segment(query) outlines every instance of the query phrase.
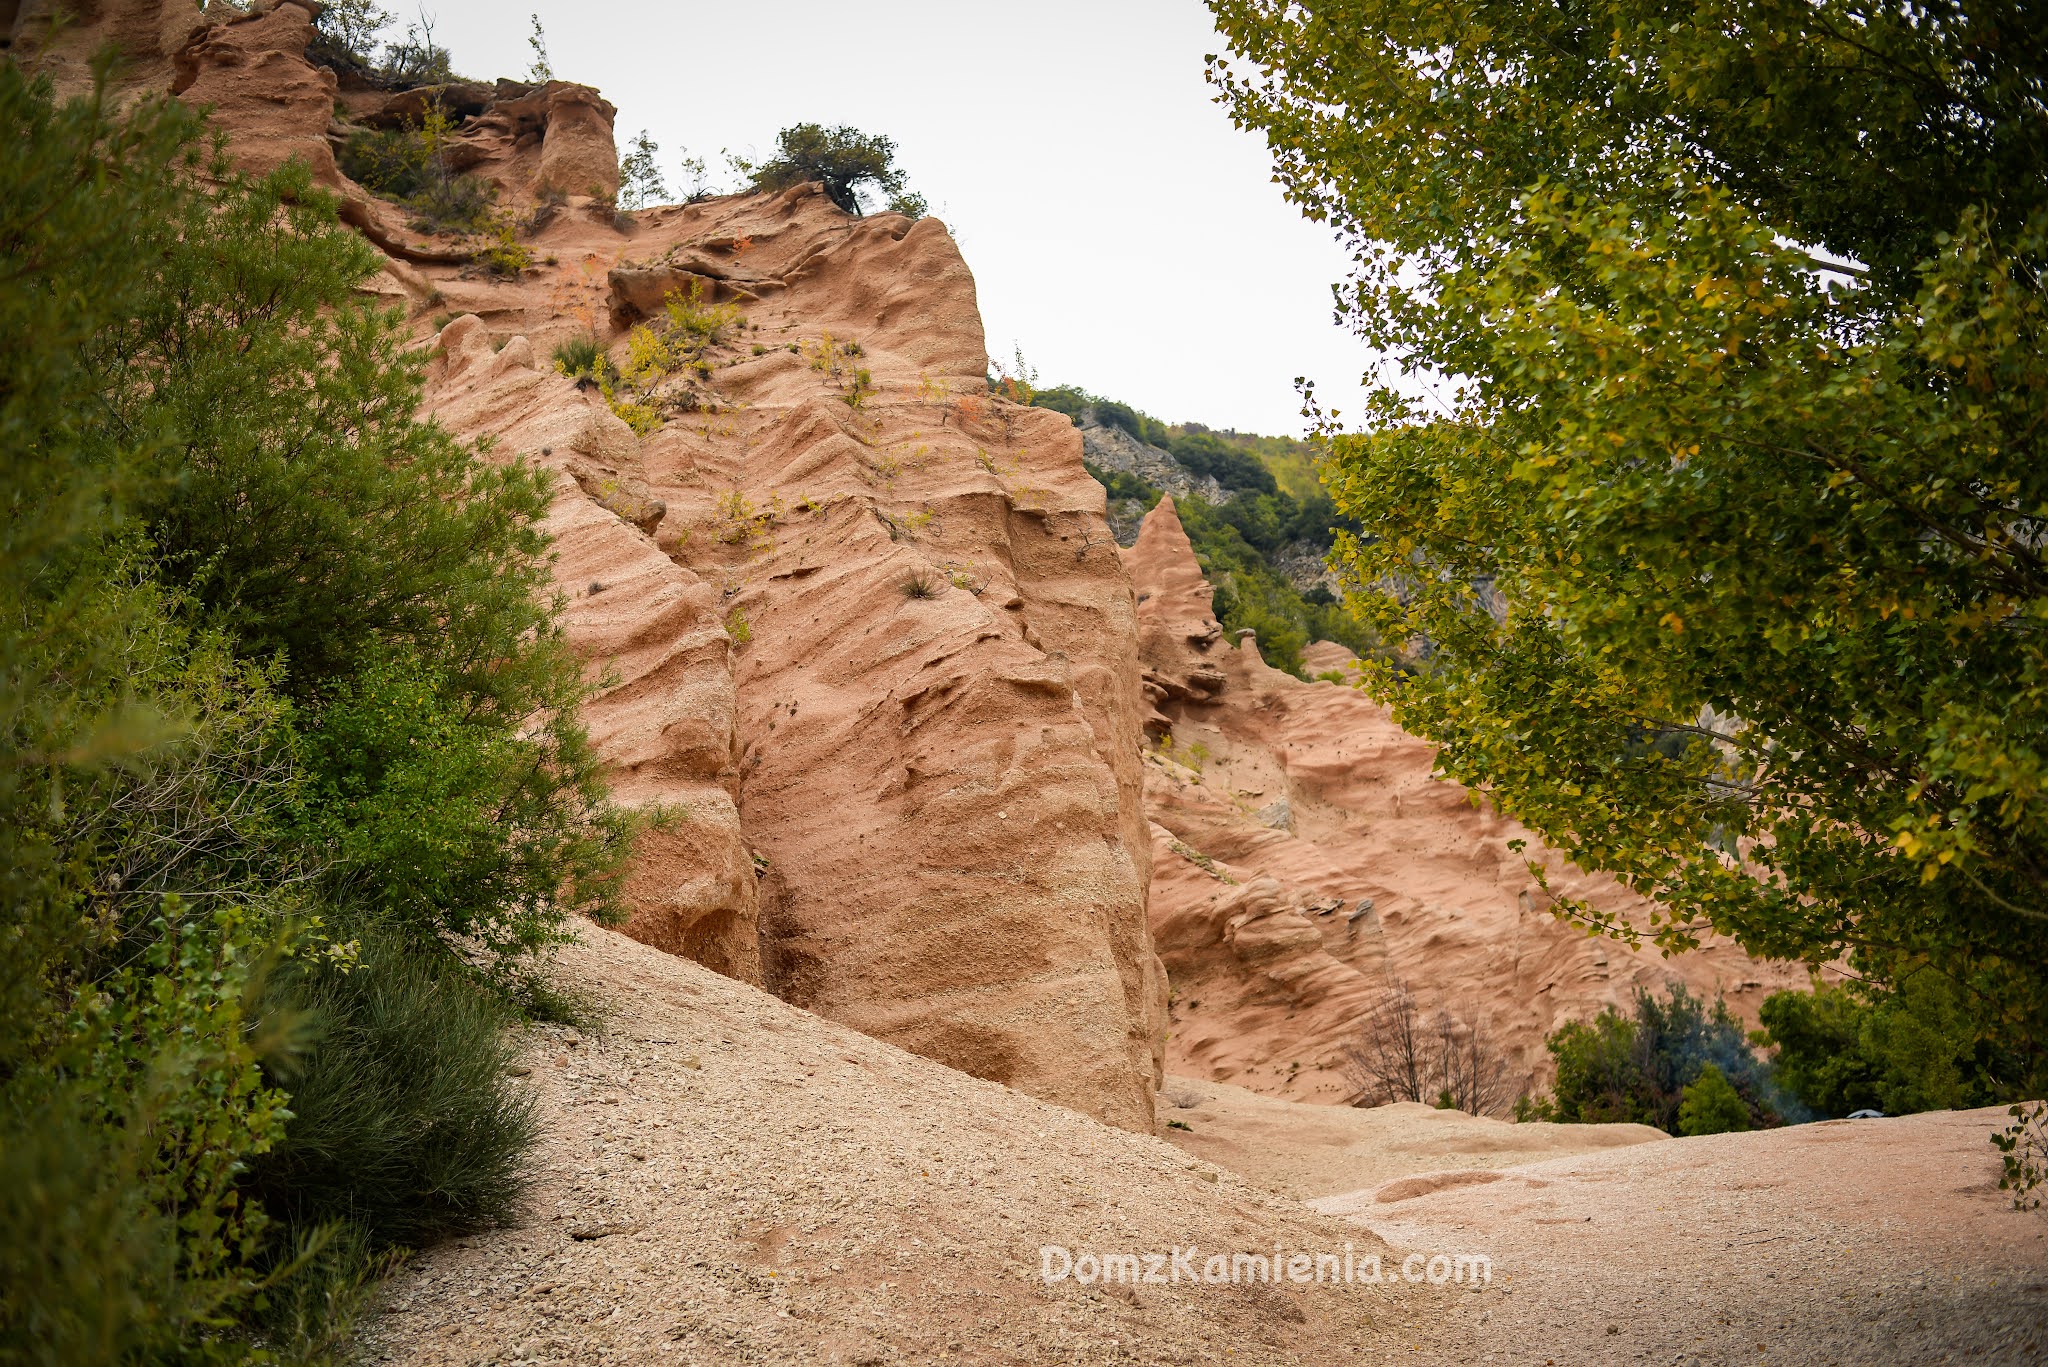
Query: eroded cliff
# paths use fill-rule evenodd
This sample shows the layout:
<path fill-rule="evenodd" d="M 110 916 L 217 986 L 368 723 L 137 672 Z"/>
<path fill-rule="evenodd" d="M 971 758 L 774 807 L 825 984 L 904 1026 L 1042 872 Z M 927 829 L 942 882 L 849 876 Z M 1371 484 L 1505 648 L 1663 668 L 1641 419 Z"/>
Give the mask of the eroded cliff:
<path fill-rule="evenodd" d="M 1358 690 L 1328 681 L 1307 682 L 1265 665 L 1252 638 L 1229 642 L 1212 615 L 1210 590 L 1169 498 L 1150 513 L 1127 559 L 1137 589 L 1149 731 L 1159 739 L 1146 759 L 1146 803 L 1155 842 L 1150 918 L 1174 990 L 1168 1070 L 1299 1100 L 1340 1101 L 1357 1092 L 1340 1059 L 1361 1018 L 1394 981 L 1410 984 L 1426 1013 L 1446 1008 L 1467 1025 L 1483 1025 L 1529 1086 L 1547 1079 L 1552 1063 L 1541 1042 L 1557 1026 L 1675 981 L 1750 1017 L 1768 991 L 1804 984 L 1803 972 L 1754 960 L 1725 940 L 1671 959 L 1585 934 L 1550 913 L 1549 898 L 1508 842 L 1524 839 L 1558 895 L 1625 912 L 1646 904 L 1610 879 L 1582 874 L 1458 785 L 1433 778 L 1434 752 Z M 1311 669 L 1340 669 L 1350 655 L 1320 642 L 1310 650 Z"/>
<path fill-rule="evenodd" d="M 561 264 L 515 281 L 424 266 L 454 320 L 429 400 L 444 423 L 561 470 L 559 575 L 572 639 L 618 679 L 593 702 L 590 717 L 626 800 L 689 808 L 652 837 L 635 875 L 633 935 L 763 983 L 790 1001 L 943 1062 L 1129 1127 L 1148 1126 L 1165 992 L 1144 919 L 1150 853 L 1141 808 L 1139 696 L 1134 600 L 1071 426 L 1057 416 L 991 399 L 971 275 L 941 223 L 889 215 L 854 221 L 809 187 L 642 213 L 627 236 L 594 215 L 565 213 L 532 240 Z M 616 336 L 691 286 L 744 312 L 686 373 L 645 396 L 663 420 L 642 438 L 612 414 L 597 388 L 557 373 L 538 357 L 572 335 Z"/>
<path fill-rule="evenodd" d="M 629 933 L 912 1051 L 1128 1128 L 1150 1130 L 1166 994 L 1144 914 L 1151 851 L 1143 811 L 1134 599 L 1073 430 L 1062 417 L 991 398 L 973 278 L 941 222 L 848 217 L 812 186 L 620 216 L 611 106 L 586 86 L 459 81 L 395 93 L 344 80 L 305 57 L 316 8 L 289 0 L 199 12 L 167 0 L 113 0 L 62 26 L 35 0 L 10 16 L 8 45 L 72 93 L 91 83 L 91 54 L 110 43 L 124 54 L 112 91 L 118 100 L 165 93 L 211 108 L 236 160 L 259 173 L 297 158 L 388 262 L 367 291 L 409 315 L 431 356 L 427 408 L 454 433 L 555 471 L 555 573 L 567 630 L 599 688 L 585 713 L 623 802 L 663 811 L 631 869 Z M 415 125 L 432 105 L 450 119 L 437 170 L 487 187 L 490 219 L 464 236 L 431 233 L 415 213 L 350 181 L 335 153 L 355 131 Z M 630 334 L 677 344 L 670 299 L 703 309 L 690 354 L 641 372 Z M 554 347 L 572 339 L 611 353 L 610 367 L 574 380 L 552 362 Z"/>

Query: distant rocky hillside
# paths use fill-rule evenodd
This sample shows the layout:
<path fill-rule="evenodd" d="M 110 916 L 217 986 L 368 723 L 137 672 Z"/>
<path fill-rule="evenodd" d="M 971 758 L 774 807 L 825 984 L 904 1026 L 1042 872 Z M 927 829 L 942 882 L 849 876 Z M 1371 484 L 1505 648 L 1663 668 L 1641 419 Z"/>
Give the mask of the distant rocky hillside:
<path fill-rule="evenodd" d="M 1337 529 L 1345 524 L 1315 477 L 1313 448 L 1300 440 L 1209 429 L 1198 424 L 1167 425 L 1128 405 L 1068 385 L 1036 392 L 1033 403 L 1066 414 L 1081 434 L 1086 468 L 1105 487 L 1108 519 L 1120 546 L 1133 546 L 1144 517 L 1165 495 L 1174 499 L 1203 571 L 1215 586 L 1217 615 L 1228 631 L 1254 631 L 1266 661 L 1302 678 L 1310 677 L 1302 652 L 1315 640 L 1333 641 L 1362 656 L 1378 651 L 1378 643 L 1340 606 L 1341 582 L 1326 562 Z"/>

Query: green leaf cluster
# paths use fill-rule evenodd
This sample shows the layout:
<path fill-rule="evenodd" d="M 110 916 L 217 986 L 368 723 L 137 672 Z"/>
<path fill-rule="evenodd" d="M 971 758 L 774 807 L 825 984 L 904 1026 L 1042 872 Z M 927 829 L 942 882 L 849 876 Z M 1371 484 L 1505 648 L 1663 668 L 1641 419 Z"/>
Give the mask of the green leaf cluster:
<path fill-rule="evenodd" d="M 1483 2 L 1213 0 L 1231 54 L 1210 73 L 1239 123 L 1264 133 L 1286 194 L 1355 247 L 1358 266 L 1340 304 L 1359 335 L 1394 359 L 1355 433 L 1326 414 L 1332 497 L 1362 528 L 1337 551 L 1366 594 L 1360 611 L 1387 640 L 1426 643 L 1430 668 L 1373 678 L 1402 724 L 1440 744 L 1440 765 L 1583 866 L 1614 871 L 1658 907 L 1647 927 L 1566 908 L 1598 928 L 1679 950 L 1718 930 L 1757 954 L 1822 963 L 1843 956 L 1880 988 L 1930 969 L 1960 990 L 2018 1092 L 2048 1077 L 2048 529 L 2048 293 L 2048 17 L 2002 4 L 1909 5 L 1730 0 L 1673 11 L 1628 0 L 1540 8 Z"/>

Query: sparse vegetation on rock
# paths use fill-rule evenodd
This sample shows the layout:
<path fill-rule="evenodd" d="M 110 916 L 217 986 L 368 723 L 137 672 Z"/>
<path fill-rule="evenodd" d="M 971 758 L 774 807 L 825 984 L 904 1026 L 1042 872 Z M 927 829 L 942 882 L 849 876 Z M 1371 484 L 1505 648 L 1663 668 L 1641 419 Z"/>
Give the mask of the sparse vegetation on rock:
<path fill-rule="evenodd" d="M 315 37 L 306 54 L 309 60 L 378 88 L 399 91 L 455 80 L 450 52 L 435 41 L 433 17 L 423 8 L 395 41 L 381 42 L 395 17 L 369 0 L 325 0 L 315 21 Z M 536 48 L 538 62 L 545 64 L 545 48 Z M 534 39 L 541 36 L 536 17 Z"/>

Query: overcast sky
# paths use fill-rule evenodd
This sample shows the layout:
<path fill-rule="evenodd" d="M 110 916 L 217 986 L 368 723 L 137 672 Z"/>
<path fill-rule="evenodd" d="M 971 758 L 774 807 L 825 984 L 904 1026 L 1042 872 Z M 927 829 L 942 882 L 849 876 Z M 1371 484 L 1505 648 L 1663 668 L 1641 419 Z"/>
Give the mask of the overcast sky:
<path fill-rule="evenodd" d="M 1203 78 L 1203 55 L 1221 48 L 1201 0 L 1049 0 L 1028 6 L 964 0 L 769 0 L 722 4 L 605 0 L 426 0 L 458 70 L 480 78 L 523 75 L 530 64 L 528 13 L 540 13 L 556 76 L 597 86 L 617 107 L 620 143 L 644 127 L 658 143 L 671 187 L 682 151 L 706 156 L 723 189 L 719 150 L 767 152 L 779 128 L 800 122 L 843 123 L 894 138 L 912 183 L 955 230 L 976 277 L 992 355 L 1007 357 L 1016 342 L 1046 383 L 1072 383 L 1127 401 L 1163 419 L 1294 435 L 1302 428 L 1293 376 L 1307 373 L 1340 408 L 1370 360 L 1362 345 L 1332 323 L 1331 283 L 1343 277 L 1348 259 L 1332 236 L 1282 201 L 1261 138 L 1234 129 Z M 403 16 L 412 0 L 383 1 Z"/>

